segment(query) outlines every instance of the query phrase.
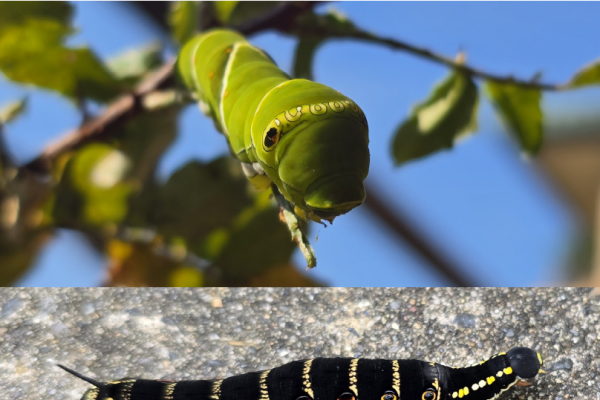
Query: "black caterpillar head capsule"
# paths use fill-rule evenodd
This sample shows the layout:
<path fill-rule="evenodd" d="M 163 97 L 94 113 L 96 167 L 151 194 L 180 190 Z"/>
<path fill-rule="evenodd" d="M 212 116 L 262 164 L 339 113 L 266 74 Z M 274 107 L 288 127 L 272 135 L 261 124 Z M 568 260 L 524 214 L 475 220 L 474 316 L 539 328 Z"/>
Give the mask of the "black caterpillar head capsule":
<path fill-rule="evenodd" d="M 532 378 L 538 374 L 543 364 L 543 362 L 540 354 L 531 349 L 523 347 L 516 347 L 507 352 L 509 363 L 515 374 L 521 378 Z"/>

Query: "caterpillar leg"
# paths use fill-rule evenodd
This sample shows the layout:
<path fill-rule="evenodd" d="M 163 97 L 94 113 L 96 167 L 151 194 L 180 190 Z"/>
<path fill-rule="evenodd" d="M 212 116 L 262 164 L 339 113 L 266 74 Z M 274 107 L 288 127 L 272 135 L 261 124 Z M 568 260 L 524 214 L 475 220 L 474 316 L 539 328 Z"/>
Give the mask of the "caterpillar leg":
<path fill-rule="evenodd" d="M 249 180 L 258 191 L 262 191 L 267 189 L 271 184 L 271 180 L 266 174 L 266 173 L 259 163 L 246 163 L 242 162 L 241 165 L 244 173 Z"/>

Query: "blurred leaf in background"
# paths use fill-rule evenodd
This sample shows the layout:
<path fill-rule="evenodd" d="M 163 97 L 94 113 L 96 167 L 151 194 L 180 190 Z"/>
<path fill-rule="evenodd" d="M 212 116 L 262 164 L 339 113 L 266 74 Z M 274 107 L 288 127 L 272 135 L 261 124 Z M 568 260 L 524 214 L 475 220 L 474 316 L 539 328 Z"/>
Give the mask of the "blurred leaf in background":
<path fill-rule="evenodd" d="M 431 154 L 439 150 L 451 148 L 458 138 L 469 133 L 476 131 L 476 119 L 478 99 L 478 91 L 476 86 L 468 75 L 458 72 L 452 72 L 446 79 L 434 88 L 432 93 L 428 99 L 413 110 L 409 119 L 402 124 L 395 133 L 392 145 L 393 157 L 397 165 Z"/>
<path fill-rule="evenodd" d="M 168 20 L 172 36 L 176 42 L 180 46 L 184 44 L 198 31 L 199 15 L 199 1 L 177 1 L 170 4 L 171 8 L 169 13 Z"/>
<path fill-rule="evenodd" d="M 573 87 L 580 87 L 590 85 L 596 85 L 600 84 L 600 61 L 596 61 L 586 66 L 576 73 L 569 83 Z"/>
<path fill-rule="evenodd" d="M 11 103 L 4 105 L 0 108 L 0 124 L 5 125 L 18 117 L 24 113 L 26 109 L 27 103 L 27 98 L 23 98 L 23 99 L 11 102 Z"/>
<path fill-rule="evenodd" d="M 19 2 L 1 2 L 0 7 L 0 70 L 10 79 L 17 82 L 36 85 L 42 88 L 58 91 L 64 95 L 73 98 L 85 97 L 104 102 L 114 98 L 119 92 L 120 88 L 117 81 L 90 49 L 84 47 L 70 48 L 64 46 L 64 41 L 73 31 L 70 23 L 72 11 L 71 6 L 59 1 L 54 6 L 39 2 L 23 5 Z"/>
<path fill-rule="evenodd" d="M 536 154 L 541 146 L 543 138 L 542 113 L 540 105 L 541 101 L 541 91 L 538 89 L 524 88 L 513 84 L 501 83 L 490 81 L 486 83 L 487 92 L 502 119 L 511 133 L 517 138 L 523 150 L 529 154 Z"/>

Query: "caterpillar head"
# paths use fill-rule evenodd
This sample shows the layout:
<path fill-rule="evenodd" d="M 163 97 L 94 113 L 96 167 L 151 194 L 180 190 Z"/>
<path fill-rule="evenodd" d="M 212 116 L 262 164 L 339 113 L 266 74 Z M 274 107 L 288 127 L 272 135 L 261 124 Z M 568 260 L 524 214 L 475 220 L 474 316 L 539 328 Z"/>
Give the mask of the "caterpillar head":
<path fill-rule="evenodd" d="M 302 201 L 295 203 L 304 205 L 306 209 L 322 219 L 330 219 L 347 212 L 361 204 L 365 197 L 363 182 L 367 175 L 369 163 L 369 152 L 360 128 L 355 120 L 336 118 L 321 121 L 317 120 L 298 133 L 289 143 L 280 160 L 280 176 L 288 192 L 295 192 L 297 184 L 301 190 L 296 195 L 302 195 Z"/>
<path fill-rule="evenodd" d="M 541 370 L 543 363 L 541 355 L 533 350 L 525 347 L 517 347 L 510 350 L 506 353 L 510 366 L 516 375 L 521 378 L 531 378 L 537 375 Z"/>
<path fill-rule="evenodd" d="M 271 158 L 278 167 L 278 177 L 284 189 L 290 196 L 296 205 L 321 219 L 332 220 L 337 216 L 346 213 L 362 203 L 365 197 L 363 182 L 368 173 L 370 158 L 368 147 L 368 129 L 365 117 L 361 110 L 351 100 L 341 100 L 297 106 L 281 113 L 271 120 L 263 132 L 261 150 L 264 159 Z"/>

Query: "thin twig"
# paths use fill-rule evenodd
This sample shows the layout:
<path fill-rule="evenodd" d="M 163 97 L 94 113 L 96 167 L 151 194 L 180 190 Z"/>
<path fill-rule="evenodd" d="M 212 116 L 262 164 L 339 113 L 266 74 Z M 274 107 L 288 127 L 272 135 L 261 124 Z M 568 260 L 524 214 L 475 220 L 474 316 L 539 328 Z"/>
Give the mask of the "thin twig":
<path fill-rule="evenodd" d="M 311 10 L 322 2 L 317 1 L 306 2 L 283 2 L 268 12 L 256 18 L 234 27 L 232 28 L 245 35 L 251 35 L 263 31 L 271 29 L 283 29 L 288 26 L 292 26 L 296 18 L 306 12 Z"/>
<path fill-rule="evenodd" d="M 317 28 L 318 29 L 311 34 L 324 40 L 333 38 L 344 39 L 353 39 L 381 45 L 397 50 L 405 51 L 425 59 L 432 61 L 477 77 L 482 78 L 501 83 L 512 84 L 526 88 L 537 89 L 551 91 L 560 91 L 572 88 L 568 83 L 564 84 L 553 84 L 538 82 L 536 77 L 530 80 L 517 79 L 512 76 L 499 75 L 490 73 L 470 66 L 465 64 L 461 61 L 434 52 L 425 48 L 419 47 L 396 39 L 380 37 L 355 27 L 352 31 L 337 32 L 325 30 Z M 288 29 L 281 29 L 282 32 L 287 34 L 298 35 L 297 27 L 292 27 Z"/>
<path fill-rule="evenodd" d="M 364 31 L 358 31 L 348 35 L 340 36 L 343 37 L 348 37 L 373 43 L 382 44 L 392 48 L 409 52 L 423 58 L 433 61 L 478 77 L 502 83 L 510 83 L 527 88 L 555 91 L 565 90 L 570 87 L 566 84 L 552 84 L 537 82 L 533 80 L 525 80 L 517 79 L 511 76 L 506 76 L 498 75 L 486 72 L 456 61 L 455 59 L 435 53 L 427 49 L 412 45 L 395 39 L 379 37 Z"/>
<path fill-rule="evenodd" d="M 280 218 L 287 226 L 292 236 L 292 240 L 297 244 L 307 262 L 307 268 L 314 268 L 317 264 L 316 256 L 305 231 L 305 225 L 294 211 L 293 205 L 285 198 L 276 185 L 272 182 L 271 186 L 274 196 L 280 208 Z"/>

